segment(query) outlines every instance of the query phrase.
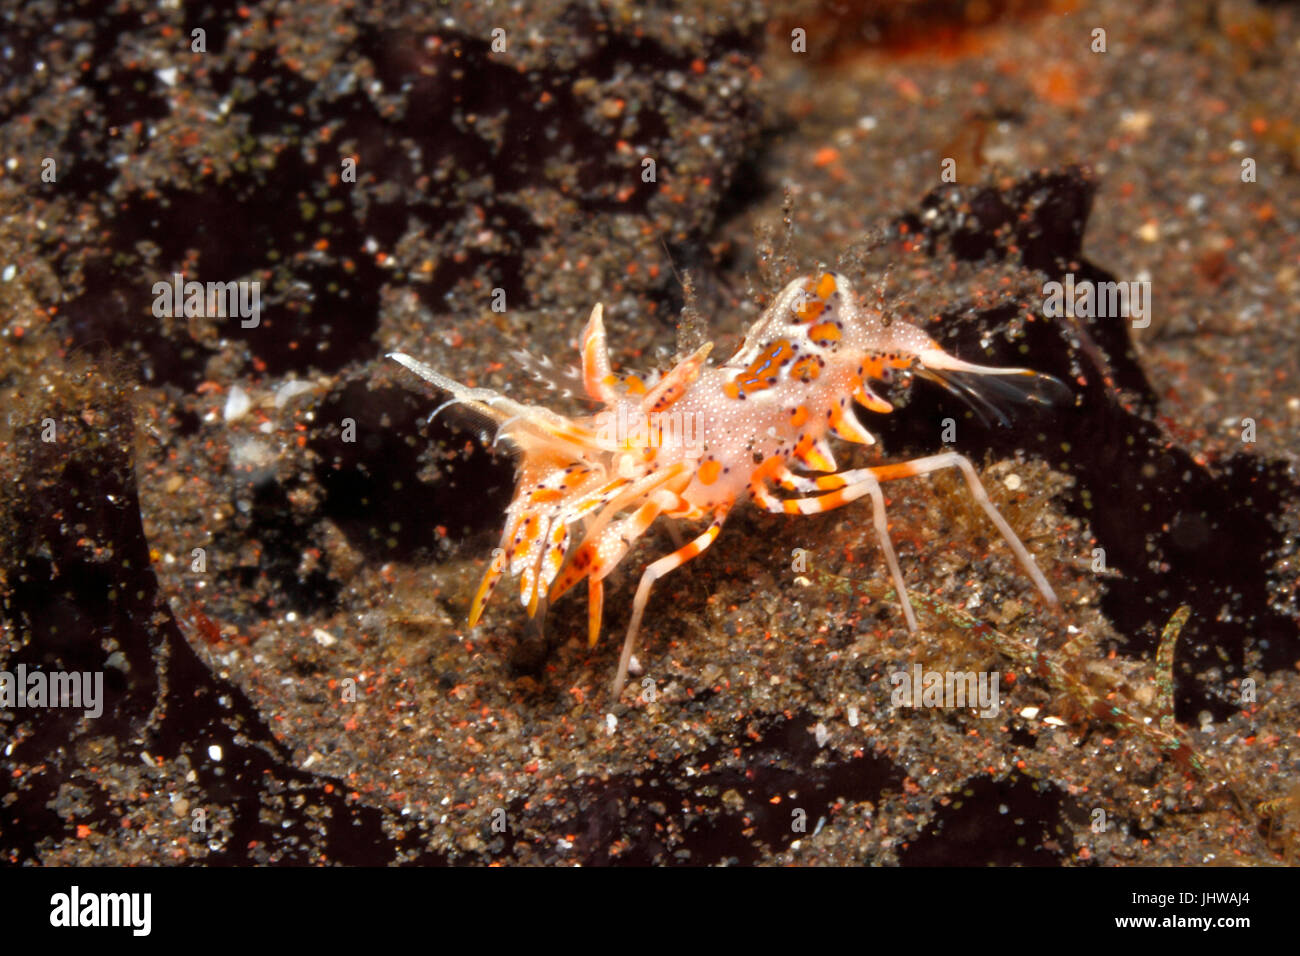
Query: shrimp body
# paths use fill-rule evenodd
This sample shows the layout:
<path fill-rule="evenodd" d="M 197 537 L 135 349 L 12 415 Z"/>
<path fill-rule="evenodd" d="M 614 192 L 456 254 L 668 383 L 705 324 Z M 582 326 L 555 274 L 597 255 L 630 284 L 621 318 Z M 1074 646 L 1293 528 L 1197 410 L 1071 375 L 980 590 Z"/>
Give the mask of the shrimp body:
<path fill-rule="evenodd" d="M 469 389 L 399 352 L 389 356 L 453 395 L 448 404 L 461 403 L 498 424 L 498 435 L 521 451 L 518 482 L 501 541 L 471 607 L 470 624 L 476 624 L 498 580 L 507 572 L 520 578 L 520 600 L 532 616 L 581 580 L 588 582 L 588 638 L 593 646 L 600 636 L 604 578 L 623 560 L 632 544 L 661 516 L 710 522 L 704 532 L 643 570 L 613 690 L 621 690 L 653 582 L 705 550 L 716 539 L 729 511 L 745 496 L 766 510 L 794 515 L 820 513 L 869 495 L 882 550 L 910 630 L 917 627 L 888 531 L 880 482 L 956 466 L 1050 606 L 1057 598 L 1026 549 L 992 505 L 967 459 L 951 452 L 899 463 L 838 472 L 828 437 L 870 445 L 876 440 L 855 416 L 854 401 L 879 414 L 893 407 L 872 390 L 872 382 L 888 382 L 896 372 L 910 370 L 980 402 L 975 376 L 1015 377 L 1037 383 L 1055 380 L 1026 369 L 983 367 L 954 358 L 918 327 L 897 320 L 887 325 L 879 312 L 860 305 L 847 278 L 828 272 L 789 283 L 749 330 L 739 351 L 724 364 L 706 368 L 707 344 L 649 385 L 635 375 L 621 381 L 609 370 L 601 305 L 594 307 L 581 341 L 582 377 L 587 396 L 605 406 L 594 415 L 574 419 L 514 401 L 488 389 Z M 773 485 L 792 495 L 777 496 Z"/>

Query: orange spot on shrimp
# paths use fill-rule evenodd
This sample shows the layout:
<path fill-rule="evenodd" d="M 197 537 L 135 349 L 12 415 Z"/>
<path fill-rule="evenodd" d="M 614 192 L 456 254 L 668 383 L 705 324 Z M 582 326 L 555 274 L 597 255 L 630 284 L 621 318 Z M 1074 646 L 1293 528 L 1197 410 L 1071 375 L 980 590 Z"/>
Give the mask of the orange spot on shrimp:
<path fill-rule="evenodd" d="M 597 578 L 588 578 L 589 603 L 588 614 L 588 648 L 594 648 L 599 640 L 603 610 L 603 582 Z"/>
<path fill-rule="evenodd" d="M 520 552 L 525 552 L 537 538 L 541 532 L 539 515 L 532 514 L 528 516 L 519 532 L 520 538 Z"/>
<path fill-rule="evenodd" d="M 866 444 L 875 444 L 875 439 L 861 424 L 853 414 L 851 410 L 834 407 L 831 412 L 830 423 L 832 428 L 836 435 L 845 440 L 852 442 Z"/>
<path fill-rule="evenodd" d="M 795 352 L 788 340 L 782 338 L 772 343 L 741 373 L 729 385 L 734 386 L 734 392 L 724 385 L 724 393 L 733 398 L 739 397 L 770 388 L 776 384 L 778 371 L 783 364 L 794 356 Z"/>
<path fill-rule="evenodd" d="M 588 576 L 592 570 L 596 550 L 590 542 L 583 544 L 576 552 L 571 560 L 551 586 L 549 600 L 553 603 L 579 581 Z"/>
<path fill-rule="evenodd" d="M 816 380 L 821 372 L 822 361 L 813 355 L 797 361 L 791 368 L 791 375 L 805 383 Z"/>
<path fill-rule="evenodd" d="M 808 332 L 809 338 L 815 343 L 821 345 L 839 341 L 842 337 L 841 332 L 837 324 L 833 322 L 824 322 L 814 325 Z"/>
<path fill-rule="evenodd" d="M 809 470 L 825 472 L 834 472 L 837 467 L 828 445 L 821 439 L 814 440 L 805 438 L 796 448 L 794 457 Z"/>
<path fill-rule="evenodd" d="M 827 300 L 837 289 L 837 283 L 835 277 L 832 273 L 828 272 L 822 275 L 816 286 L 815 293 L 820 299 Z"/>
<path fill-rule="evenodd" d="M 810 298 L 802 302 L 795 311 L 796 321 L 802 324 L 813 322 L 820 317 L 825 308 L 825 303 L 817 299 Z"/>
<path fill-rule="evenodd" d="M 791 426 L 795 428 L 802 427 L 807 421 L 809 417 L 809 411 L 806 405 L 800 405 L 791 413 L 790 422 Z"/>
<path fill-rule="evenodd" d="M 851 394 L 855 400 L 870 410 L 881 413 L 890 413 L 894 407 L 888 402 L 878 396 L 863 383 Z"/>

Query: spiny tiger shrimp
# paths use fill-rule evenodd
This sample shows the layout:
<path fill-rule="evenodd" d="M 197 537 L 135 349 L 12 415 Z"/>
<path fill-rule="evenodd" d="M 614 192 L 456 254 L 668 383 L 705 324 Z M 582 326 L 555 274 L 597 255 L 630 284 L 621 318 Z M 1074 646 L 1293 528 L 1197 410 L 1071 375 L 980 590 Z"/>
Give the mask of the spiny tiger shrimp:
<path fill-rule="evenodd" d="M 953 451 L 839 472 L 826 436 L 869 445 L 877 441 L 855 416 L 854 402 L 877 414 L 894 410 L 871 386 L 906 371 L 944 386 L 977 406 L 996 411 L 980 389 L 1051 402 L 1042 395 L 1067 390 L 1057 379 L 1023 368 L 981 366 L 952 356 L 920 328 L 861 304 L 845 276 L 828 272 L 790 282 L 749 329 L 738 353 L 719 366 L 705 364 L 712 343 L 702 346 L 659 379 L 619 378 L 610 371 L 601 304 L 594 306 L 581 339 L 581 383 L 588 397 L 604 406 L 594 415 L 570 418 L 541 407 L 520 403 L 491 389 L 466 387 L 400 351 L 388 356 L 452 396 L 443 406 L 461 404 L 496 424 L 497 436 L 519 451 L 518 478 L 500 544 L 472 602 L 468 623 L 474 627 L 501 576 L 519 577 L 521 601 L 532 618 L 583 579 L 588 583 L 588 642 L 594 647 L 601 631 L 604 580 L 659 517 L 709 522 L 706 529 L 671 553 L 650 563 L 641 575 L 612 690 L 615 699 L 622 690 L 651 590 L 657 580 L 703 552 L 716 540 L 730 510 L 745 496 L 769 512 L 811 516 L 868 496 L 881 549 L 909 631 L 918 626 L 888 530 L 881 483 L 957 467 L 974 498 L 1003 537 L 1049 607 L 1058 609 L 1057 597 L 1027 549 L 989 499 L 969 459 Z"/>

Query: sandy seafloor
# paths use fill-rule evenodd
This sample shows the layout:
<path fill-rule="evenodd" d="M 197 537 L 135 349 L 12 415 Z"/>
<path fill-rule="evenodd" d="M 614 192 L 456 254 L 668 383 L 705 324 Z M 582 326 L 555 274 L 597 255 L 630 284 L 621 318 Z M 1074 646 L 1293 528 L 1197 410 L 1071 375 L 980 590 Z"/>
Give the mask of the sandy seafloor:
<path fill-rule="evenodd" d="M 1223 865 L 1293 862 L 1300 823 L 1300 688 L 1296 557 L 1300 407 L 1300 13 L 1294 5 L 1240 2 L 682 4 L 652 9 L 571 0 L 512 4 L 7 4 L 0 33 L 0 294 L 2 667 L 104 672 L 105 712 L 0 710 L 0 856 L 8 863 Z M 381 356 L 401 348 L 457 379 L 579 413 L 520 369 L 513 348 L 568 364 L 590 305 L 601 300 L 617 367 L 658 369 L 705 333 L 724 357 L 786 280 L 827 266 L 853 277 L 863 298 L 919 323 L 965 359 L 1032 366 L 1071 385 L 1074 407 L 1016 407 L 1011 428 L 985 427 L 953 398 L 917 382 L 891 416 L 860 414 L 882 441 L 877 451 L 836 443 L 842 466 L 938 452 L 943 418 L 1064 601 L 1065 622 L 1044 613 L 1031 584 L 952 476 L 889 485 L 891 529 L 909 585 L 1051 655 L 1072 637 L 1078 678 L 1153 720 L 1156 634 L 1182 603 L 1193 609 L 1174 656 L 1175 720 L 1213 769 L 1201 776 L 1166 756 L 1151 738 L 1086 715 L 1077 695 L 932 617 L 911 637 L 895 604 L 842 595 L 790 565 L 796 548 L 818 569 L 865 579 L 884 575 L 866 504 L 807 519 L 736 509 L 713 550 L 658 583 L 644 623 L 635 682 L 617 702 L 607 694 L 639 569 L 674 545 L 656 526 L 607 584 L 605 640 L 588 651 L 583 588 L 554 605 L 540 633 L 505 584 L 476 629 L 464 622 L 512 493 L 513 463 L 452 414 L 424 423 L 440 397 Z M 997 670 L 1004 680 L 1001 714 L 891 707 L 889 674 L 919 663 L 936 670 Z M 1062 275 L 1152 283 L 1151 321 L 1045 318 L 1042 285 Z M 199 281 L 260 281 L 262 320 L 154 317 L 152 285 L 177 271 Z"/>

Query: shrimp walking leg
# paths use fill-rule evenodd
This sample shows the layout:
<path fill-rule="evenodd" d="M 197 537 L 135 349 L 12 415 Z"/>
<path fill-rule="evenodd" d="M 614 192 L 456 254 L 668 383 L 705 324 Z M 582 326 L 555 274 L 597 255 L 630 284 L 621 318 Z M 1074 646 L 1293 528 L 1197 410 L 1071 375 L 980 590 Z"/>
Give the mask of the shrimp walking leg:
<path fill-rule="evenodd" d="M 657 580 L 697 556 L 709 547 L 717 538 L 727 513 L 726 509 L 720 509 L 714 513 L 714 519 L 709 528 L 677 551 L 655 561 L 646 568 L 640 580 L 634 599 L 632 615 L 622 651 L 616 676 L 611 688 L 612 696 L 617 698 L 624 685 L 636 638 L 649 597 L 651 589 Z"/>

